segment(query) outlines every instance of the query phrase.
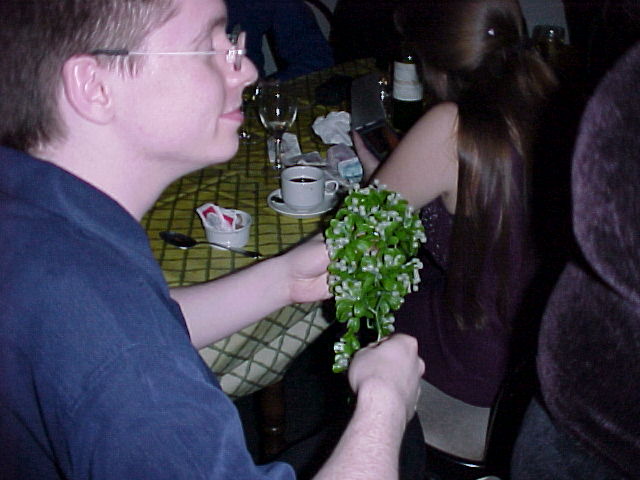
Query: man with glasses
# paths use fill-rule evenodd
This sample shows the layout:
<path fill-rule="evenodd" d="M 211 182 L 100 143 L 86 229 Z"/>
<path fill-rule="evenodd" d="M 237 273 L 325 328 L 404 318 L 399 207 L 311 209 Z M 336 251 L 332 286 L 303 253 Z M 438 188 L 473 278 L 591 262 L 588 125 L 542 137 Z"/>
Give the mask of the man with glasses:
<path fill-rule="evenodd" d="M 306 302 L 327 298 L 326 269 L 328 258 L 321 238 L 314 238 L 298 248 L 213 282 L 169 291 L 138 221 L 173 180 L 189 172 L 230 159 L 237 152 L 242 89 L 256 79 L 255 67 L 244 57 L 242 38 L 232 45 L 226 34 L 226 11 L 222 0 L 9 0 L 0 3 L 2 49 L 0 83 L 0 269 L 4 277 L 0 289 L 0 477 L 9 479 L 60 478 L 168 479 L 293 478 L 293 470 L 286 464 L 254 465 L 247 450 L 237 412 L 196 350 L 232 333 L 291 302 Z M 332 457 L 317 476 L 321 478 L 395 478 L 399 445 L 407 420 L 414 414 L 418 380 L 424 368 L 413 339 L 398 335 L 357 355 L 348 376 L 359 400 L 353 418 Z"/>

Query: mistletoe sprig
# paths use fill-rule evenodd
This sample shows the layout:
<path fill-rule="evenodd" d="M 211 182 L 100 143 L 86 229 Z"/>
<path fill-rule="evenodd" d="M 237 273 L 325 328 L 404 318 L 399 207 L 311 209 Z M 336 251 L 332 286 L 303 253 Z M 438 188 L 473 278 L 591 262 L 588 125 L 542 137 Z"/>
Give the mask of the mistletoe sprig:
<path fill-rule="evenodd" d="M 368 328 L 376 331 L 379 339 L 389 335 L 394 331 L 394 312 L 402 305 L 405 295 L 416 289 L 420 280 L 419 273 L 422 264 L 416 256 L 420 242 L 425 242 L 426 238 L 421 222 L 411 206 L 397 193 L 386 190 L 384 186 L 375 183 L 363 189 L 357 186 L 346 196 L 342 207 L 331 221 L 325 232 L 326 243 L 331 261 L 329 267 L 329 288 L 335 297 L 337 321 L 346 324 L 346 332 L 334 346 L 335 355 L 333 369 L 337 373 L 347 369 L 351 357 L 361 347 L 358 334 L 363 320 Z"/>

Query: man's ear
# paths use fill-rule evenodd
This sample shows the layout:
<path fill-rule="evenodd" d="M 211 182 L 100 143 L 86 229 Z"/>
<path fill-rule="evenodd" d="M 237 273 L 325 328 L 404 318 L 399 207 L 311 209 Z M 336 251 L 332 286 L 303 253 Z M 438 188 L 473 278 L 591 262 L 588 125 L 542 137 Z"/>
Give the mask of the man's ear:
<path fill-rule="evenodd" d="M 108 123 L 113 116 L 113 101 L 112 94 L 109 84 L 109 77 L 114 73 L 99 65 L 94 57 L 86 55 L 73 56 L 65 62 L 62 72 L 64 94 L 70 106 L 81 116 L 89 121 L 100 124 Z"/>

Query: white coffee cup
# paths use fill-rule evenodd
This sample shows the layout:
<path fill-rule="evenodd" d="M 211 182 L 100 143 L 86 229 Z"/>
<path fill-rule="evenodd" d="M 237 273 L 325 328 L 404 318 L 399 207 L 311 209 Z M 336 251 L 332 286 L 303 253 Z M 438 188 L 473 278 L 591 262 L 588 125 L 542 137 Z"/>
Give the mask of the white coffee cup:
<path fill-rule="evenodd" d="M 320 168 L 312 166 L 293 166 L 284 169 L 281 174 L 281 191 L 282 197 L 286 205 L 294 209 L 301 210 L 309 210 L 319 205 L 325 201 L 326 196 L 332 196 L 338 191 L 339 183 L 335 180 L 326 178 L 325 172 Z"/>

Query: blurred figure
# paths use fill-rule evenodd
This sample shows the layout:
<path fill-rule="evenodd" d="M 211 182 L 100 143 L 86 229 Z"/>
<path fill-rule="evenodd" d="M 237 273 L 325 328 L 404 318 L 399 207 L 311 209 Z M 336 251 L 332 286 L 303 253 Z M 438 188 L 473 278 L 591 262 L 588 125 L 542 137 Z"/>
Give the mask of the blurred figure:
<path fill-rule="evenodd" d="M 265 60 L 262 48 L 264 35 L 267 35 L 276 62 L 277 70 L 272 77 L 283 81 L 333 66 L 332 50 L 320 29 L 313 13 L 303 0 L 227 0 L 228 16 L 228 28 L 231 29 L 238 24 L 247 34 L 247 43 L 248 55 L 258 69 L 260 77 L 265 77 Z"/>
<path fill-rule="evenodd" d="M 587 479 L 608 480 L 638 477 L 640 470 L 640 283 L 640 196 L 638 190 L 640 178 L 640 45 L 638 43 L 602 81 L 588 105 L 583 117 L 573 159 L 572 179 L 574 232 L 580 251 L 566 267 L 549 301 L 541 326 L 537 365 L 541 391 L 540 398 L 531 404 L 518 439 L 512 464 L 512 479 L 517 480 L 560 480 Z"/>
<path fill-rule="evenodd" d="M 337 63 L 360 58 L 375 58 L 378 64 L 383 67 L 387 66 L 392 60 L 396 51 L 400 38 L 393 21 L 393 14 L 398 4 L 398 0 L 338 0 L 335 8 L 330 37 L 330 41 L 335 59 Z"/>

